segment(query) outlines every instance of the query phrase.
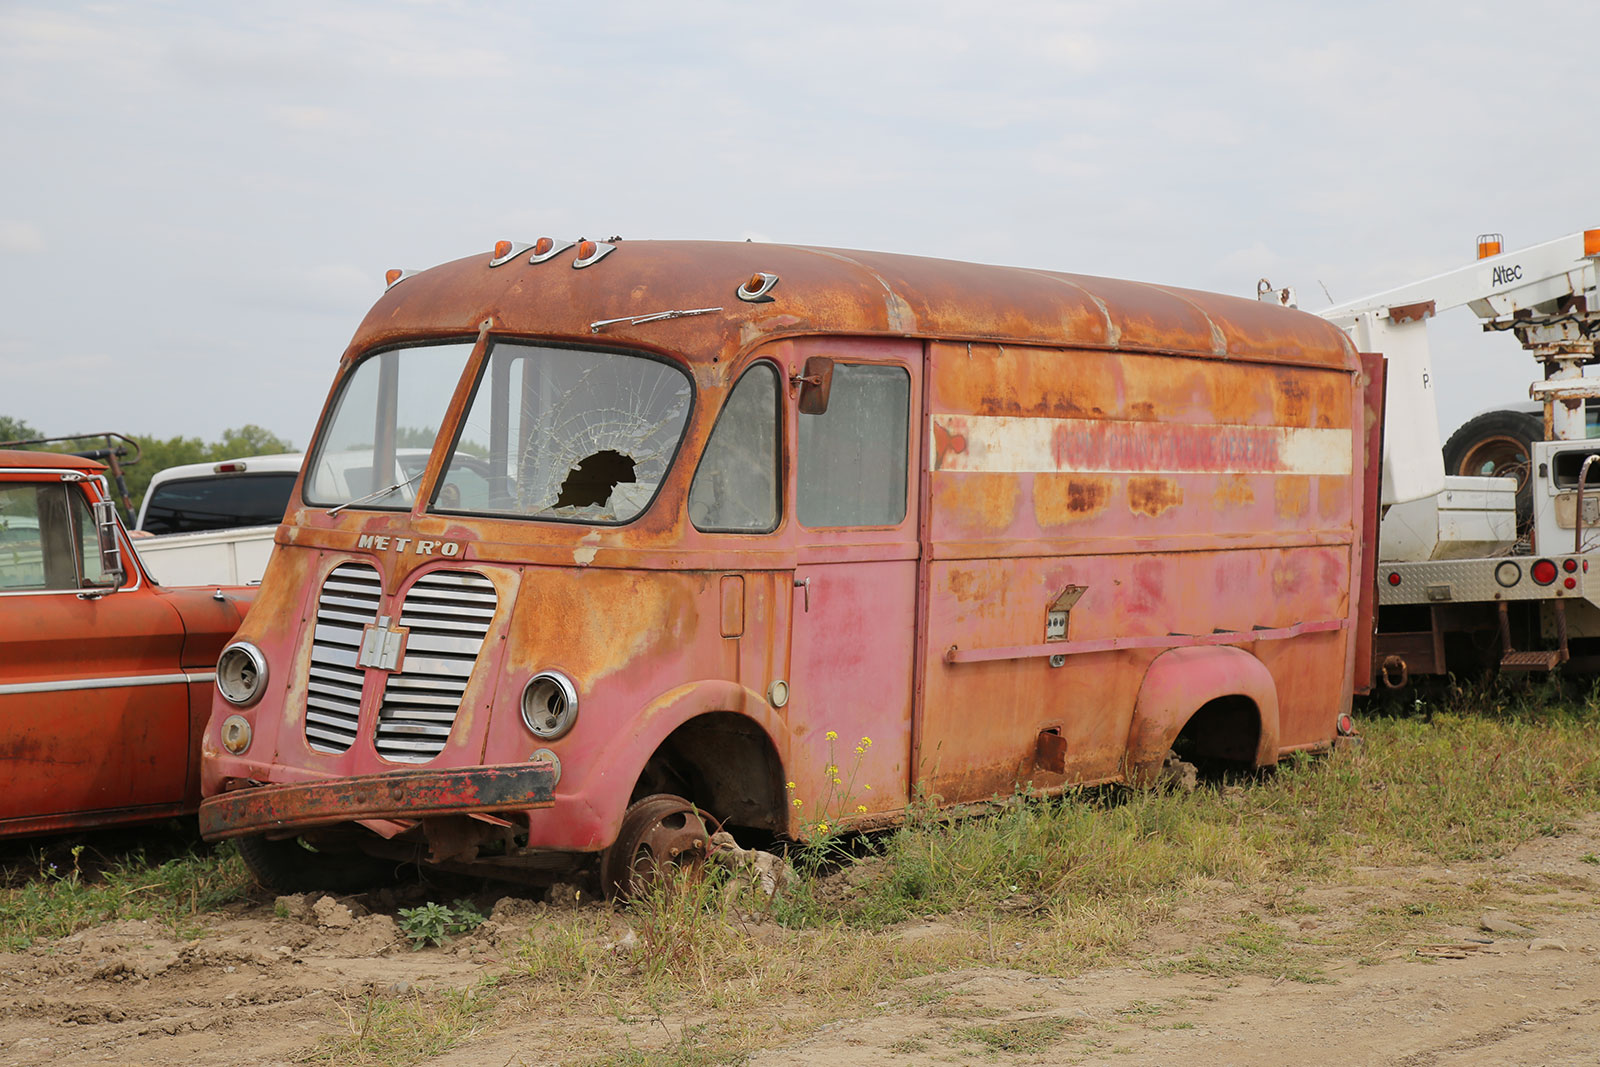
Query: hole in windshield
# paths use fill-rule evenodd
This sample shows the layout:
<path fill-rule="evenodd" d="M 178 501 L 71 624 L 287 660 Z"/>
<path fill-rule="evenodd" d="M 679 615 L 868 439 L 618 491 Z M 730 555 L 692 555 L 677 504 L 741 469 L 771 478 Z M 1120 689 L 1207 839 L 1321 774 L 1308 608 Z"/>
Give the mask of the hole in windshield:
<path fill-rule="evenodd" d="M 633 459 L 617 451 L 608 449 L 588 455 L 570 471 L 563 483 L 555 503 L 555 507 L 603 507 L 609 501 L 614 489 L 621 483 L 635 483 L 635 464 Z"/>
<path fill-rule="evenodd" d="M 432 504 L 434 510 L 616 525 L 631 521 L 646 509 L 664 481 L 686 426 L 693 393 L 689 379 L 681 369 L 665 361 L 619 352 L 496 342 Z"/>

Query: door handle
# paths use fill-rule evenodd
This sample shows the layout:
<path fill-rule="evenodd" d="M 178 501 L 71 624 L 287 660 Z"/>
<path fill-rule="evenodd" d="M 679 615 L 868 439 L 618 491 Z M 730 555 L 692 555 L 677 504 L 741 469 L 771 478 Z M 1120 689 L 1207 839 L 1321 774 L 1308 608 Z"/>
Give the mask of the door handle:
<path fill-rule="evenodd" d="M 809 592 L 810 576 L 803 578 L 795 578 L 793 583 L 795 587 L 803 590 L 803 611 L 809 613 Z"/>

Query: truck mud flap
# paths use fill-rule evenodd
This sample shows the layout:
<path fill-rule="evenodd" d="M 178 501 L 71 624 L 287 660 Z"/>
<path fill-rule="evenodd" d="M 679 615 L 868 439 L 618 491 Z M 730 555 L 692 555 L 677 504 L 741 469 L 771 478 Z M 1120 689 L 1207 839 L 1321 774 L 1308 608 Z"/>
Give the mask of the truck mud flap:
<path fill-rule="evenodd" d="M 395 771 L 371 775 L 259 786 L 225 793 L 205 799 L 199 809 L 199 830 L 206 840 L 299 829 L 364 819 L 415 819 L 447 814 L 465 814 L 520 810 L 553 804 L 553 791 L 560 773 L 552 763 L 534 763 L 440 770 Z"/>

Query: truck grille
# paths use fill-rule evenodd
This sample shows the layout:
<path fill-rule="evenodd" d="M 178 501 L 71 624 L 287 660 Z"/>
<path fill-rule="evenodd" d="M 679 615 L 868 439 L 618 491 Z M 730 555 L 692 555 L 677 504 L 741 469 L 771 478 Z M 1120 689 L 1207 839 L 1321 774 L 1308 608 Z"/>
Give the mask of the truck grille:
<path fill-rule="evenodd" d="M 492 583 L 481 574 L 465 571 L 436 571 L 423 576 L 406 593 L 398 624 L 410 630 L 400 671 L 387 677 L 376 730 L 375 747 L 379 754 L 390 761 L 417 763 L 429 761 L 444 749 L 455 720 L 463 695 L 497 607 L 497 593 Z"/>
<path fill-rule="evenodd" d="M 335 568 L 325 581 L 319 598 L 308 683 L 305 735 L 310 748 L 319 752 L 340 753 L 347 751 L 355 740 L 365 671 L 357 664 L 364 628 L 376 620 L 381 594 L 381 582 L 377 570 L 365 563 L 344 563 Z"/>

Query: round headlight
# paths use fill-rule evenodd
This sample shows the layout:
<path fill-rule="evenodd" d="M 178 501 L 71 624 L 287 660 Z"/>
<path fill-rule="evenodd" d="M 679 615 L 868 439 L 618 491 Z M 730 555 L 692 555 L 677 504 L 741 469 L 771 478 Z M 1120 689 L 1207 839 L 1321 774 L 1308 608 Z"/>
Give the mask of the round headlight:
<path fill-rule="evenodd" d="M 569 731 L 575 721 L 578 710 L 578 697 L 574 684 L 560 672 L 546 671 L 533 676 L 522 695 L 522 718 L 532 733 L 543 739 L 555 739 Z"/>
<path fill-rule="evenodd" d="M 252 739 L 252 730 L 249 722 L 241 715 L 234 714 L 227 717 L 222 724 L 220 732 L 223 747 L 232 754 L 239 755 L 248 749 Z"/>
<path fill-rule="evenodd" d="M 259 649 L 247 642 L 237 642 L 226 647 L 219 658 L 216 674 L 216 684 L 221 695 L 234 706 L 248 706 L 259 698 L 267 680 L 268 670 L 265 658 Z"/>

